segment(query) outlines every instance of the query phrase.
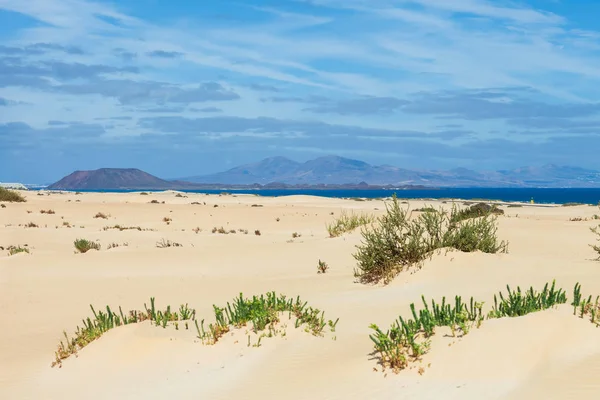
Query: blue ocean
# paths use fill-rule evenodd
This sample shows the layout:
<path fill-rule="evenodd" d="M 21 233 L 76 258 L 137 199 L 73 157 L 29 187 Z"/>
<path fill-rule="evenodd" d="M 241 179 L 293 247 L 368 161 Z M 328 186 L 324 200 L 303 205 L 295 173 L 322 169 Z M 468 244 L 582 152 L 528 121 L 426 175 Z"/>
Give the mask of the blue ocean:
<path fill-rule="evenodd" d="M 182 192 L 217 194 L 225 192 L 235 194 L 253 194 L 261 196 L 277 197 L 291 195 L 309 195 L 338 198 L 376 198 L 391 197 L 395 192 L 398 198 L 407 199 L 435 199 L 448 198 L 470 200 L 483 199 L 516 202 L 530 202 L 532 198 L 535 203 L 550 204 L 580 203 L 589 204 L 598 204 L 600 200 L 600 188 L 443 188 L 439 189 L 409 190 L 330 190 L 308 189 L 265 189 L 255 190 L 245 189 L 235 190 L 231 189 L 215 190 L 191 190 Z M 102 192 L 133 192 L 128 190 L 105 190 Z"/>

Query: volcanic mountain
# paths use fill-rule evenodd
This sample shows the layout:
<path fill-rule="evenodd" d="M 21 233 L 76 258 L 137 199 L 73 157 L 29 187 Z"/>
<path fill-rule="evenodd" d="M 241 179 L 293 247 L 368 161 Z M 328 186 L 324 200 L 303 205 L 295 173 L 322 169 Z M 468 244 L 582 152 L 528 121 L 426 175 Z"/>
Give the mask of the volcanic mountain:
<path fill-rule="evenodd" d="M 101 169 L 86 171 L 76 171 L 49 186 L 48 189 L 53 189 L 58 190 L 62 189 L 67 190 L 90 190 L 131 189 L 170 189 L 180 185 L 175 182 L 167 181 L 154 176 L 138 169 L 128 168 L 129 169 L 113 168 L 101 168 Z"/>

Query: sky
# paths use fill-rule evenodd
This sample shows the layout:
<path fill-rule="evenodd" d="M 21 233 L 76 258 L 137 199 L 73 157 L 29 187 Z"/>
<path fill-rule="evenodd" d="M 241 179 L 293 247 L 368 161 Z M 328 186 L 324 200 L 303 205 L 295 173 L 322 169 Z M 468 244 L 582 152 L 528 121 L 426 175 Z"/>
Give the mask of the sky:
<path fill-rule="evenodd" d="M 448 169 L 463 167 L 481 171 L 553 164 L 600 169 L 600 21 L 600 1 L 566 0 L 238 0 L 199 1 L 179 0 L 0 0 L 0 182 L 51 183 L 74 171 L 106 167 L 139 168 L 165 179 L 213 173 L 273 156 L 284 156 L 301 162 L 330 154 L 411 169 Z"/>

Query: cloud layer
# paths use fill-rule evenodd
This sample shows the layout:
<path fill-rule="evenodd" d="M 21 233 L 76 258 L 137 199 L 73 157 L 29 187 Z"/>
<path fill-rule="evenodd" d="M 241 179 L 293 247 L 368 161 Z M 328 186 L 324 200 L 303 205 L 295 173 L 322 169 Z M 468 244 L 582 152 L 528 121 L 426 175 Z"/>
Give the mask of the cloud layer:
<path fill-rule="evenodd" d="M 4 20 L 16 21 L 7 28 L 1 26 L 0 67 L 0 180 L 51 182 L 76 169 L 131 165 L 165 177 L 210 173 L 267 156 L 283 155 L 302 160 L 329 153 L 411 168 L 455 168 L 498 169 L 553 162 L 600 169 L 593 147 L 600 144 L 600 100 L 595 89 L 600 81 L 600 35 L 559 3 L 546 3 L 543 10 L 523 2 L 491 2 L 484 0 L 289 0 L 278 2 L 276 8 L 263 7 L 263 2 L 217 2 L 189 9 L 182 3 L 167 10 L 157 3 L 126 7 L 88 0 L 0 0 Z"/>

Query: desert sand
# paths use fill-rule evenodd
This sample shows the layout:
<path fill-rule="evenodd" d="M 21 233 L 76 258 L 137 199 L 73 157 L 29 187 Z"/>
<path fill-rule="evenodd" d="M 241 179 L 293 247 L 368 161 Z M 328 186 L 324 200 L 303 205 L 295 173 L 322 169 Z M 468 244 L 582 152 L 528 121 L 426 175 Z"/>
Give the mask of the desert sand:
<path fill-rule="evenodd" d="M 386 329 L 399 315 L 410 316 L 409 303 L 419 301 L 422 293 L 428 298 L 459 295 L 485 300 L 484 311 L 488 311 L 494 294 L 505 290 L 505 285 L 539 288 L 555 279 L 571 300 L 573 284 L 581 282 L 584 296 L 600 294 L 600 263 L 589 245 L 596 239 L 589 229 L 600 221 L 588 219 L 599 212 L 597 207 L 502 206 L 506 215 L 499 217 L 498 238 L 510 241 L 508 254 L 459 253 L 437 254 L 420 269 L 402 273 L 387 286 L 358 284 L 353 274 L 356 263 L 352 255 L 361 238 L 360 230 L 330 239 L 324 226 L 344 209 L 380 213 L 386 209 L 382 200 L 359 201 L 301 196 L 266 198 L 248 195 L 163 194 L 55 193 L 44 195 L 24 191 L 27 203 L 9 203 L 0 210 L 0 246 L 27 245 L 31 254 L 10 255 L 0 251 L 0 302 L 2 313 L 0 335 L 0 399 L 289 399 L 598 399 L 600 387 L 600 330 L 587 320 L 577 318 L 568 304 L 522 317 L 488 320 L 461 339 L 435 334 L 430 350 L 422 359 L 423 375 L 412 369 L 383 372 L 372 354 L 369 325 L 375 323 Z M 161 329 L 146 322 L 115 328 L 64 362 L 61 368 L 50 368 L 64 329 L 70 334 L 91 312 L 89 306 L 140 310 L 152 295 L 159 306 L 189 303 L 201 318 L 211 318 L 213 304 L 223 305 L 242 292 L 247 296 L 273 291 L 300 298 L 325 311 L 326 318 L 340 318 L 336 331 L 317 338 L 291 326 L 286 337 L 264 338 L 260 347 L 247 347 L 243 330 L 235 330 L 213 346 L 200 344 L 194 330 Z M 75 255 L 73 241 L 79 237 L 98 241 L 103 249 Z M 214 227 L 249 230 L 249 234 L 212 234 Z M 410 201 L 410 207 L 449 206 L 438 201 Z M 182 247 L 156 248 L 161 239 L 182 243 Z M 331 266 L 327 274 L 317 274 L 318 259 L 324 260 Z M 153 230 L 102 230 L 115 224 Z M 108 219 L 93 218 L 99 212 L 109 215 Z M 112 243 L 129 245 L 106 249 Z M 568 221 L 576 217 L 589 218 L 582 221 Z M 40 214 L 51 208 L 56 214 Z M 23 227 L 33 221 L 38 227 Z"/>

